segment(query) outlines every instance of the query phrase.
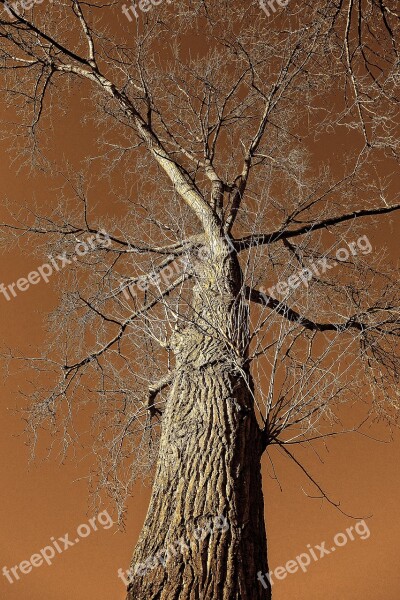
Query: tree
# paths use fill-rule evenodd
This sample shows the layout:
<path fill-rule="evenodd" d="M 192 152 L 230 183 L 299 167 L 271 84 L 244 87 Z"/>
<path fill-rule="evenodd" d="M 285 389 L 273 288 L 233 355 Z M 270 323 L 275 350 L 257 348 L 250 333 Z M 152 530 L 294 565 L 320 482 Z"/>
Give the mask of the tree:
<path fill-rule="evenodd" d="M 127 600 L 156 598 L 269 599 L 272 591 L 256 577 L 268 568 L 260 465 L 262 456 L 274 445 L 298 465 L 324 498 L 334 503 L 296 457 L 292 447 L 362 428 L 367 419 L 380 418 L 395 426 L 399 407 L 392 385 L 398 382 L 399 301 L 395 273 L 372 247 L 363 228 L 400 209 L 393 188 L 398 156 L 398 14 L 393 0 L 312 1 L 267 15 L 260 5 L 200 0 L 147 7 L 135 24 L 120 16 L 115 3 L 98 6 L 75 0 L 25 10 L 16 5 L 4 9 L 0 23 L 2 76 L 12 116 L 19 160 L 27 150 L 34 165 L 64 180 L 58 200 L 46 215 L 30 207 L 3 225 L 4 236 L 45 238 L 52 253 L 64 250 L 70 276 L 62 278 L 67 288 L 53 320 L 53 344 L 31 364 L 40 361 L 39 380 L 29 411 L 28 426 L 34 440 L 44 424 L 61 435 L 64 450 L 76 439 L 74 416 L 79 409 L 93 424 L 93 451 L 98 460 L 92 481 L 96 491 L 106 490 L 117 503 L 120 518 L 134 478 L 154 472 L 152 497 L 143 530 L 133 556 Z M 81 173 L 56 170 L 45 135 L 64 100 L 67 105 L 79 88 L 84 116 L 93 120 L 100 138 Z M 366 388 L 371 397 L 363 420 L 343 429 L 339 419 L 342 404 L 365 398 Z M 346 143 L 340 164 L 317 157 L 323 143 L 338 144 L 342 136 Z M 104 231 L 108 243 L 92 242 L 78 259 L 76 245 Z M 225 525 L 204 537 L 191 535 L 219 517 Z M 94 161 L 101 161 L 104 177 L 101 183 L 90 179 Z M 100 184 L 105 195 L 97 208 L 93 200 L 93 190 Z M 164 551 L 164 559 L 152 565 L 146 560 Z M 110 194 L 117 198 L 111 211 Z"/>

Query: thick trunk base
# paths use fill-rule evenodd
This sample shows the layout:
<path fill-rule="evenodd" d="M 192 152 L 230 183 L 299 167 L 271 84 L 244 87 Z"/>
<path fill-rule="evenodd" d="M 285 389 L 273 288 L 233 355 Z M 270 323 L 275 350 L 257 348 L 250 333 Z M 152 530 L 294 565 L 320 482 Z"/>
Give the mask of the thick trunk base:
<path fill-rule="evenodd" d="M 195 362 L 181 371 L 176 379 L 164 417 L 159 459 L 148 515 L 132 561 L 132 578 L 128 591 L 127 600 L 270 600 L 270 591 L 262 587 L 257 579 L 257 572 L 267 570 L 263 496 L 260 471 L 261 439 L 258 425 L 253 414 L 251 395 L 243 378 L 232 365 L 217 362 L 211 365 L 200 365 Z"/>

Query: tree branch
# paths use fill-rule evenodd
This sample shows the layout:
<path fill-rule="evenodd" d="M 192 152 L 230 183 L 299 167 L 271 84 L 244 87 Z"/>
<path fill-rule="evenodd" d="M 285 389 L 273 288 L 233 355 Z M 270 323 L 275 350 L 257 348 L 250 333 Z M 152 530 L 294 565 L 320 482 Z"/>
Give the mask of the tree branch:
<path fill-rule="evenodd" d="M 153 307 L 163 298 L 168 296 L 174 289 L 189 277 L 189 274 L 185 273 L 178 278 L 165 290 L 160 294 L 159 294 L 144 306 L 129 317 L 122 323 L 120 325 L 120 329 L 117 335 L 116 335 L 106 344 L 99 350 L 93 353 L 84 359 L 72 365 L 64 365 L 65 377 L 66 377 L 72 372 L 89 363 L 93 360 L 104 354 L 109 349 L 121 340 L 126 329 L 133 321 Z"/>
<path fill-rule="evenodd" d="M 317 222 L 309 224 L 294 230 L 288 230 L 280 229 L 270 233 L 259 233 L 244 237 L 233 241 L 236 250 L 240 251 L 261 245 L 266 245 L 274 243 L 278 241 L 298 236 L 342 223 L 354 219 L 367 216 L 377 215 L 390 213 L 400 209 L 400 204 L 396 204 L 389 206 L 383 206 L 371 209 L 361 209 L 344 215 L 333 217 Z"/>
<path fill-rule="evenodd" d="M 149 387 L 148 408 L 151 417 L 156 416 L 157 413 L 161 415 L 163 413 L 155 405 L 155 399 L 159 392 L 160 392 L 172 382 L 174 378 L 175 372 L 170 372 Z"/>
<path fill-rule="evenodd" d="M 351 329 L 355 329 L 362 332 L 368 330 L 368 326 L 364 325 L 356 320 L 355 316 L 351 317 L 344 323 L 321 323 L 315 322 L 301 315 L 296 311 L 292 309 L 282 302 L 258 290 L 246 286 L 245 291 L 246 297 L 252 301 L 272 309 L 278 314 L 284 317 L 291 322 L 297 323 L 307 329 L 313 331 L 321 331 L 319 332 L 330 331 L 343 332 Z"/>

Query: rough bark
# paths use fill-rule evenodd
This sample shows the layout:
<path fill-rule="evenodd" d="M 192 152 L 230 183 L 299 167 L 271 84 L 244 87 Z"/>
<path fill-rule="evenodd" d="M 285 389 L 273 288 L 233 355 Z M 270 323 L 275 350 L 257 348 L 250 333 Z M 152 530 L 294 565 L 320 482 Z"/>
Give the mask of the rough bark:
<path fill-rule="evenodd" d="M 176 375 L 162 420 L 162 432 L 158 462 L 148 514 L 132 560 L 132 577 L 128 590 L 127 600 L 187 600 L 269 600 L 271 591 L 263 588 L 257 580 L 257 572 L 267 570 L 265 525 L 260 463 L 262 444 L 260 429 L 254 414 L 250 375 L 240 364 L 246 343 L 247 317 L 244 305 L 237 301 L 241 277 L 239 265 L 224 243 L 210 250 L 211 257 L 197 264 L 193 301 L 194 306 L 192 323 L 176 333 L 171 341 L 176 355 Z"/>

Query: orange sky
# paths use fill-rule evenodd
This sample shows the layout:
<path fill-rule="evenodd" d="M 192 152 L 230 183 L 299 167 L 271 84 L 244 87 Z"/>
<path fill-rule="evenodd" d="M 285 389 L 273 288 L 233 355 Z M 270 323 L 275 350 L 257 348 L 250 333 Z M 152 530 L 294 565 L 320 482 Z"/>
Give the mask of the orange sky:
<path fill-rule="evenodd" d="M 321 598 L 325 599 L 375 600 L 377 588 L 381 599 L 398 600 L 400 589 L 398 564 L 400 529 L 398 514 L 399 479 L 398 474 L 399 438 L 392 444 L 382 444 L 355 436 L 330 441 L 328 453 L 323 453 L 324 466 L 309 454 L 306 462 L 334 499 L 340 499 L 345 510 L 357 516 L 374 514 L 368 523 L 372 535 L 366 540 L 355 540 L 311 566 L 306 574 L 299 572 L 273 585 L 275 600 Z M 87 523 L 92 514 L 88 502 L 86 482 L 79 479 L 87 474 L 86 466 L 73 460 L 61 466 L 55 458 L 28 466 L 28 450 L 21 435 L 23 425 L 13 409 L 23 404 L 16 390 L 28 374 L 16 372 L 9 380 L 3 380 L 2 403 L 1 469 L 2 493 L 0 567 L 17 565 L 48 544 L 52 536 L 58 538 L 68 532 L 72 535 L 80 524 Z M 137 486 L 129 507 L 126 531 L 121 533 L 114 527 L 97 531 L 56 557 L 51 566 L 42 565 L 11 585 L 3 575 L 0 579 L 0 597 L 8 599 L 51 600 L 124 599 L 124 588 L 117 576 L 118 567 L 128 567 L 130 556 L 144 518 L 150 489 Z M 326 504 L 306 498 L 300 487 L 311 489 L 293 466 L 273 453 L 283 490 L 268 476 L 268 458 L 264 457 L 264 475 L 266 510 L 271 568 L 282 565 L 306 549 L 307 544 L 314 546 L 325 540 L 330 541 L 336 533 L 345 531 L 353 522 Z M 29 355 L 44 339 L 46 316 L 57 300 L 57 280 L 61 273 L 53 276 L 50 282 L 32 286 L 10 302 L 0 297 L 0 334 L 4 346 L 18 347 Z M 6 283 L 15 281 L 40 264 L 27 247 L 18 251 L 5 249 L 1 257 L 0 280 Z M 3 153 L 0 178 L 16 206 L 27 196 L 26 172 L 16 176 L 9 167 L 7 155 Z M 379 236 L 365 228 L 375 249 L 389 243 L 394 252 L 397 248 L 394 230 L 400 219 L 389 217 Z M 78 153 L 78 138 L 71 142 Z M 42 187 L 42 198 L 46 196 L 47 190 Z"/>
<path fill-rule="evenodd" d="M 307 573 L 298 572 L 273 585 L 274 600 L 400 600 L 400 572 L 398 566 L 400 527 L 398 500 L 400 494 L 399 465 L 400 438 L 389 444 L 375 442 L 360 436 L 351 436 L 330 441 L 329 452 L 323 452 L 323 465 L 311 454 L 307 455 L 307 463 L 313 474 L 334 499 L 340 499 L 344 510 L 358 516 L 373 515 L 368 524 L 371 534 L 367 540 L 356 539 L 310 566 Z M 14 409 L 23 405 L 23 400 L 18 394 L 18 385 L 28 377 L 27 372 L 15 372 L 7 381 L 2 375 L 1 414 L 2 434 L 0 440 L 1 463 L 0 568 L 18 565 L 49 544 L 51 536 L 58 538 L 69 532 L 72 540 L 79 525 L 87 523 L 93 515 L 88 502 L 87 483 L 80 478 L 87 476 L 87 465 L 70 459 L 65 465 L 60 465 L 55 457 L 28 465 L 29 451 L 22 436 L 23 424 Z M 125 532 L 119 531 L 116 526 L 106 530 L 102 528 L 55 557 L 52 566 L 42 565 L 12 584 L 2 575 L 0 579 L 0 598 L 8 600 L 124 600 L 124 586 L 117 576 L 118 567 L 128 568 L 130 557 L 144 519 L 150 491 L 139 484 L 130 502 Z M 326 539 L 330 548 L 333 536 L 355 523 L 325 503 L 307 498 L 301 488 L 313 492 L 296 468 L 273 451 L 272 455 L 283 489 L 282 493 L 272 479 L 267 456 L 263 461 L 265 499 L 270 568 L 282 565 L 306 550 L 307 545 L 316 546 Z M 0 294 L 0 337 L 3 347 L 13 347 L 30 354 L 43 343 L 46 331 L 46 315 L 57 304 L 57 278 L 63 276 L 54 274 L 49 283 L 33 286 L 8 303 Z M 4 144 L 0 166 L 2 198 L 7 196 L 15 207 L 30 199 L 34 189 L 40 202 L 51 202 L 51 193 L 42 177 L 32 181 L 25 169 L 16 175 Z M 89 146 L 92 133 L 79 125 L 73 126 L 71 116 L 76 107 L 72 105 L 69 116 L 55 125 L 56 144 L 78 162 Z M 5 247 L 0 257 L 0 282 L 11 283 L 42 264 L 27 246 L 17 250 Z M 398 248 L 396 233 L 400 224 L 400 217 L 389 216 L 380 220 L 386 224 L 378 231 L 370 229 L 366 219 L 364 230 L 375 248 L 388 247 L 394 257 Z M 381 428 L 374 432 L 388 439 L 388 432 Z M 5 218 L 0 209 L 0 222 Z"/>

